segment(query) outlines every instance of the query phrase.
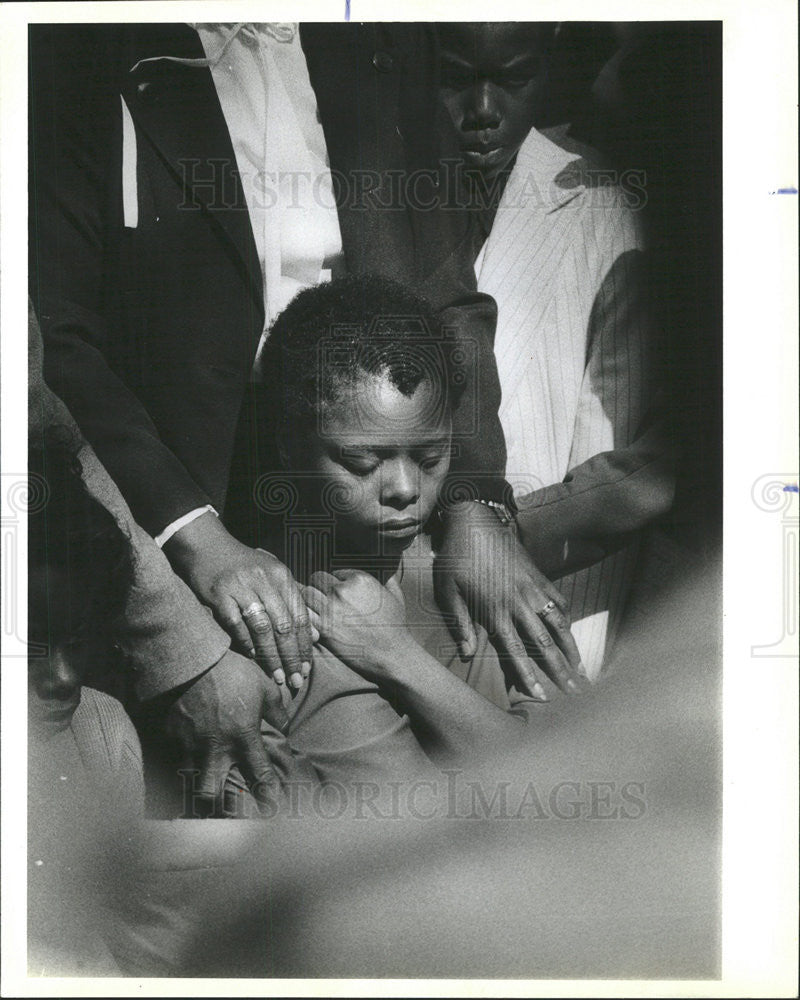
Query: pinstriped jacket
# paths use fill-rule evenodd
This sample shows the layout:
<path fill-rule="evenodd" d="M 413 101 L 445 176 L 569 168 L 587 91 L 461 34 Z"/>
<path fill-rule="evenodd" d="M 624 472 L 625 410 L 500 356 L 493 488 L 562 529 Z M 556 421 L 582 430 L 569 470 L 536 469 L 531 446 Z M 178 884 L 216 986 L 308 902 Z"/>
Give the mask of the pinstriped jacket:
<path fill-rule="evenodd" d="M 637 530 L 670 507 L 673 489 L 668 450 L 662 435 L 653 423 L 655 329 L 647 298 L 644 246 L 640 216 L 643 190 L 624 190 L 588 151 L 565 142 L 562 129 L 545 134 L 533 130 L 524 142 L 500 202 L 491 233 L 476 264 L 479 290 L 492 295 L 499 306 L 495 350 L 502 392 L 500 416 L 508 451 L 507 477 L 515 491 L 522 533 L 541 569 L 561 576 L 561 587 L 570 599 L 576 639 L 591 674 L 598 671 L 630 585 Z"/>

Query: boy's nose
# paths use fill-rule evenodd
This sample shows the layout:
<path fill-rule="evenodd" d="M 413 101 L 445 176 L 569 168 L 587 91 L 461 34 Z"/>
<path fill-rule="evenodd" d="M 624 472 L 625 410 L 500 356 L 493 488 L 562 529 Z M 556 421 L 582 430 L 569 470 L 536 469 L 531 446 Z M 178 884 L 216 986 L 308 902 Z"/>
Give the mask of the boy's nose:
<path fill-rule="evenodd" d="M 76 693 L 80 685 L 80 679 L 77 671 L 72 664 L 66 649 L 56 645 L 50 652 L 48 657 L 44 658 L 37 674 L 35 687 L 40 697 L 46 700 L 69 701 Z"/>
<path fill-rule="evenodd" d="M 462 123 L 462 131 L 478 131 L 498 128 L 502 120 L 502 115 L 498 100 L 497 89 L 489 80 L 483 80 L 476 84 L 471 93 L 467 110 Z"/>

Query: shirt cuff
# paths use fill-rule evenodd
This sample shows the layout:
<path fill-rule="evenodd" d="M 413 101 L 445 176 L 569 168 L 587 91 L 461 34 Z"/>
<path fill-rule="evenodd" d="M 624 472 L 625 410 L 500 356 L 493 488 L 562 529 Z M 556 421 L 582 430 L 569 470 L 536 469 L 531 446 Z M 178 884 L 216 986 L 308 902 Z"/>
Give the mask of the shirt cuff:
<path fill-rule="evenodd" d="M 161 547 L 175 534 L 181 529 L 207 512 L 219 516 L 214 507 L 210 505 L 207 505 L 193 510 L 172 522 L 159 534 L 154 539 L 158 546 Z"/>

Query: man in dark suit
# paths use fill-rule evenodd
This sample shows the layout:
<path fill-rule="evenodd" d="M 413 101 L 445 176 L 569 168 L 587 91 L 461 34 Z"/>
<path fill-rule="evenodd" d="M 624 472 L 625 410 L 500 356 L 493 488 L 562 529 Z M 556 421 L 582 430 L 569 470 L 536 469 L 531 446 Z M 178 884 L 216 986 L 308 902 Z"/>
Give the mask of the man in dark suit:
<path fill-rule="evenodd" d="M 288 129 L 291 109 L 298 127 L 281 149 L 291 167 L 318 142 L 314 121 L 321 122 L 334 187 L 341 252 L 333 254 L 349 272 L 378 271 L 410 284 L 431 299 L 464 345 L 466 391 L 457 417 L 455 474 L 477 500 L 448 505 L 437 597 L 462 630 L 485 596 L 493 633 L 524 687 L 532 688 L 537 678 L 520 636 L 562 687 L 575 675 L 575 652 L 559 593 L 537 571 L 496 512 L 504 498 L 505 449 L 497 415 L 499 388 L 492 352 L 494 302 L 475 291 L 474 244 L 468 213 L 434 209 L 443 134 L 436 121 L 434 39 L 426 25 L 302 25 L 211 25 L 38 26 L 31 31 L 31 295 L 43 331 L 46 382 L 63 399 L 120 489 L 138 523 L 158 541 L 174 567 L 245 653 L 256 654 L 278 682 L 300 687 L 311 663 L 311 634 L 305 607 L 289 573 L 270 553 L 241 544 L 225 527 L 225 505 L 238 422 L 263 335 L 284 298 L 293 266 L 284 233 L 247 187 L 247 155 L 274 157 L 269 121 Z M 224 724 L 238 697 L 212 663 L 198 663 L 198 680 L 177 690 L 168 663 L 159 663 L 149 694 L 173 693 L 171 717 L 190 758 L 203 764 L 205 793 L 215 797 L 235 756 Z M 498 562 L 488 585 L 477 580 L 472 540 L 476 531 L 497 542 L 482 549 Z M 374 178 L 414 177 L 413 199 L 386 204 Z M 236 86 L 254 102 L 285 86 L 285 107 L 248 114 Z M 250 61 L 269 76 L 265 85 L 249 82 Z M 516 555 L 517 573 L 501 575 L 500 566 Z"/>

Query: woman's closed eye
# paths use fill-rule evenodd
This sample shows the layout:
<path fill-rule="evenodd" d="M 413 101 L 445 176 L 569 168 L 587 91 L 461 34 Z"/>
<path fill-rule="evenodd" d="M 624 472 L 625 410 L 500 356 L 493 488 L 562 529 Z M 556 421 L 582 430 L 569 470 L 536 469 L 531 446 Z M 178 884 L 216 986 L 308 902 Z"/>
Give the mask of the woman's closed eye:
<path fill-rule="evenodd" d="M 438 448 L 434 450 L 425 451 L 414 456 L 415 460 L 421 469 L 426 472 L 432 472 L 439 468 L 449 457 L 449 449 Z"/>
<path fill-rule="evenodd" d="M 364 476 L 368 475 L 376 470 L 380 464 L 380 458 L 373 453 L 364 453 L 346 450 L 342 454 L 339 458 L 339 463 L 346 469 L 353 474 L 360 476 Z"/>
<path fill-rule="evenodd" d="M 363 453 L 346 451 L 337 459 L 341 465 L 354 475 L 366 476 L 377 470 L 383 461 L 383 456 L 376 453 Z M 416 452 L 412 452 L 411 456 L 414 462 L 425 472 L 434 472 L 449 458 L 449 449 L 437 447 Z"/>

